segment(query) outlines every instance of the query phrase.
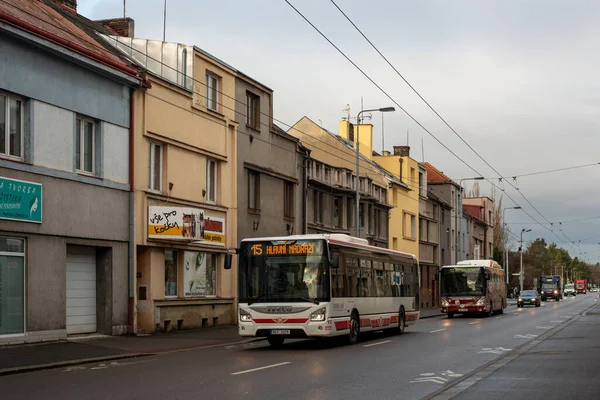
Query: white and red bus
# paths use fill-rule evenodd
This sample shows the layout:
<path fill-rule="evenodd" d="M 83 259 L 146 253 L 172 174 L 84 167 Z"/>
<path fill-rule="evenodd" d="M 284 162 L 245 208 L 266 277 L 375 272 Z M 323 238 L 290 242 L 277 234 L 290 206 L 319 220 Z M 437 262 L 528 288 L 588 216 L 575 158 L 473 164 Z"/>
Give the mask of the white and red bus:
<path fill-rule="evenodd" d="M 366 240 L 339 234 L 326 235 L 308 235 L 247 239 L 243 240 L 238 251 L 239 257 L 239 335 L 246 337 L 266 337 L 271 345 L 278 346 L 287 338 L 329 337 L 346 335 L 351 344 L 355 344 L 361 332 L 393 328 L 400 335 L 406 326 L 415 324 L 419 317 L 419 271 L 417 259 L 414 255 L 369 245 Z"/>
<path fill-rule="evenodd" d="M 504 269 L 495 261 L 491 260 L 465 260 L 457 263 L 457 265 L 443 266 L 439 271 L 441 306 L 441 311 L 451 318 L 457 314 L 480 314 L 484 313 L 490 316 L 497 312 L 501 314 L 507 306 L 507 298 Z"/>

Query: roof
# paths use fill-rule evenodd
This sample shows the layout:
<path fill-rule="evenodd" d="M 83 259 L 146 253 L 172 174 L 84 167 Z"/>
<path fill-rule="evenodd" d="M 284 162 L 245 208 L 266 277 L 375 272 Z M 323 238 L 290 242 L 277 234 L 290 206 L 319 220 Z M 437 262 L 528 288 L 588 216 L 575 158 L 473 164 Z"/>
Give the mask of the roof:
<path fill-rule="evenodd" d="M 276 124 L 274 122 L 272 125 L 272 132 L 292 141 L 296 142 L 300 142 L 299 138 L 296 137 L 288 133 Z"/>
<path fill-rule="evenodd" d="M 398 185 L 407 189 L 411 189 L 404 182 L 397 178 L 380 165 L 363 154 L 359 153 L 360 158 L 364 161 L 368 163 L 380 171 L 390 182 Z M 338 135 L 331 132 L 317 124 L 305 115 L 302 119 L 306 119 L 318 127 L 324 132 L 325 132 L 337 140 L 353 152 L 356 152 L 354 145 L 354 143 Z"/>
<path fill-rule="evenodd" d="M 123 60 L 96 40 L 95 31 L 108 31 L 103 26 L 85 18 L 74 12 L 56 4 L 50 0 L 11 0 L 10 2 L 0 1 L 0 21 L 4 22 L 75 52 L 132 76 L 137 76 L 137 69 L 132 68 Z"/>
<path fill-rule="evenodd" d="M 458 184 L 452 180 L 432 165 L 428 162 L 421 163 L 427 170 L 427 183 L 450 183 L 458 186 Z"/>

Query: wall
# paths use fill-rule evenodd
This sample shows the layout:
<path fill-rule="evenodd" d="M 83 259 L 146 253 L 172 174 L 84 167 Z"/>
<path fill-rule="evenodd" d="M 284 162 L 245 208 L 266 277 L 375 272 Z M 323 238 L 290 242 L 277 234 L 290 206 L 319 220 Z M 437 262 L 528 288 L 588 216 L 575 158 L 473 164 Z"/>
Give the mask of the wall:
<path fill-rule="evenodd" d="M 238 243 L 245 238 L 288 235 L 288 224 L 293 228 L 293 233 L 301 233 L 302 229 L 301 211 L 302 201 L 301 195 L 302 189 L 299 171 L 301 162 L 296 151 L 298 140 L 284 132 L 280 134 L 272 132 L 271 125 L 272 96 L 270 90 L 256 83 L 251 83 L 246 77 L 236 77 L 236 120 L 238 124 L 237 143 L 237 178 L 238 194 L 237 205 L 238 227 Z M 248 213 L 248 174 L 249 164 L 263 168 L 265 170 L 253 169 L 260 174 L 260 214 Z M 260 118 L 261 124 L 257 130 L 247 126 L 247 90 L 260 97 Z M 284 219 L 284 182 L 286 177 L 294 186 L 294 210 L 292 219 Z"/>
<path fill-rule="evenodd" d="M 456 235 L 458 223 L 458 219 L 462 214 L 462 196 L 459 196 L 459 188 L 451 183 L 442 183 L 428 182 L 428 190 L 430 190 L 442 200 L 451 205 L 452 209 L 446 211 L 450 213 L 449 230 L 449 246 L 451 255 L 449 260 L 450 264 L 454 264 L 457 260 L 456 245 Z"/>

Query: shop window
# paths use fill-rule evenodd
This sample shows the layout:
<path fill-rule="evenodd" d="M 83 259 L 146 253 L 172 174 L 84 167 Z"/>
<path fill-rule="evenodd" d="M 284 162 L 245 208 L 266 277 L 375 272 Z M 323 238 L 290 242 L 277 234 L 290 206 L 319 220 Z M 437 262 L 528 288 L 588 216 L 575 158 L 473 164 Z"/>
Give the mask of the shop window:
<path fill-rule="evenodd" d="M 25 304 L 24 281 L 24 269 L 25 243 L 23 239 L 4 238 L 0 238 L 0 335 L 11 334 L 19 334 L 24 333 L 24 316 Z"/>
<path fill-rule="evenodd" d="M 186 251 L 184 254 L 184 297 L 212 296 L 216 296 L 216 266 L 218 257 L 216 254 L 200 252 L 194 252 Z"/>
<path fill-rule="evenodd" d="M 165 297 L 177 297 L 177 251 L 171 250 L 165 250 Z"/>

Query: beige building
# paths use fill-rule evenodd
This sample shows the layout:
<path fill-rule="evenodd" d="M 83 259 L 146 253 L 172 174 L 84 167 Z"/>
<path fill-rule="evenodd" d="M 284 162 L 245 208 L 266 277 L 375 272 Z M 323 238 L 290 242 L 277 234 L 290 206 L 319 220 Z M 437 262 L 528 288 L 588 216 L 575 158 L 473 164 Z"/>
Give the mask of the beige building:
<path fill-rule="evenodd" d="M 356 237 L 356 153 L 350 140 L 327 131 L 308 118 L 303 116 L 287 133 L 299 138 L 301 142 L 310 152 L 310 158 L 306 159 L 307 168 L 306 219 L 307 233 L 345 233 Z M 360 177 L 359 236 L 368 239 L 371 245 L 388 248 L 389 213 L 388 189 L 396 180 L 370 159 L 361 154 L 359 159 Z"/>
<path fill-rule="evenodd" d="M 108 37 L 113 43 L 117 40 L 126 53 L 142 67 L 148 69 L 149 87 L 136 91 L 133 100 L 133 134 L 132 152 L 134 169 L 131 182 L 135 192 L 135 308 L 134 333 L 144 333 L 165 330 L 212 326 L 235 323 L 235 269 L 223 270 L 224 255 L 230 248 L 236 248 L 236 167 L 235 76 L 231 68 L 205 52 L 192 46 L 139 39 Z M 163 60 L 163 64 L 157 64 L 152 60 Z"/>

